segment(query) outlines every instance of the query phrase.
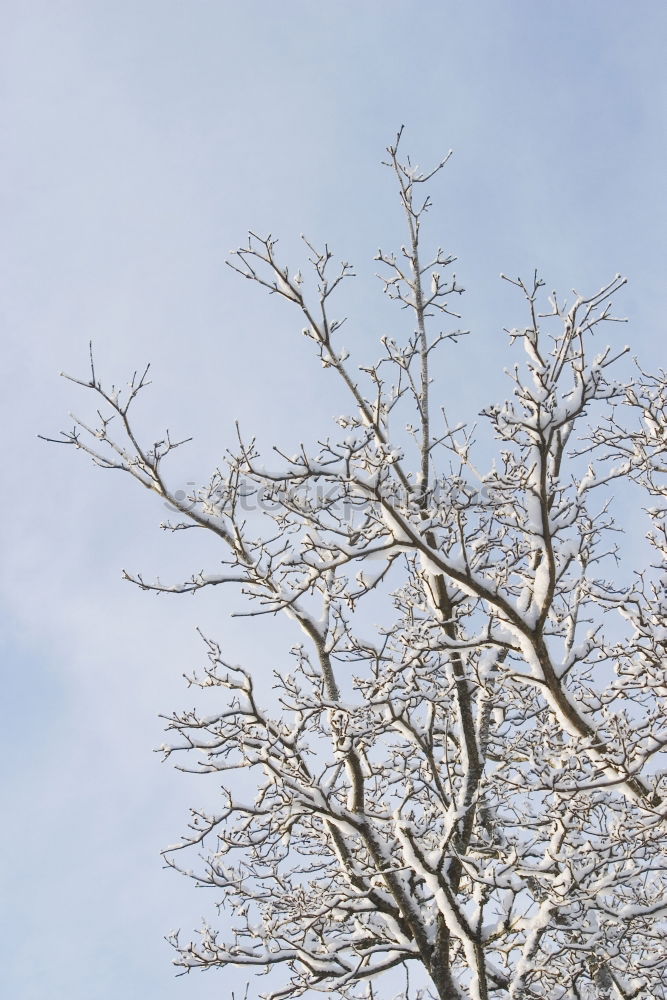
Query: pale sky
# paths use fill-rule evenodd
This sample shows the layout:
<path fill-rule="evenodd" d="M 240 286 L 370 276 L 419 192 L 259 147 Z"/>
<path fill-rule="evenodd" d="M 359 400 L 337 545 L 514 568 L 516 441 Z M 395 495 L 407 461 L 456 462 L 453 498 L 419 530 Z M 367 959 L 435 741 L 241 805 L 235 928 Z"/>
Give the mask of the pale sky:
<path fill-rule="evenodd" d="M 447 355 L 441 390 L 450 415 L 471 417 L 504 388 L 501 371 L 507 357 L 504 327 L 522 323 L 521 303 L 497 277 L 541 271 L 549 287 L 593 291 L 619 271 L 631 279 L 618 304 L 630 321 L 620 334 L 649 368 L 666 364 L 667 178 L 667 6 L 650 0 L 480 0 L 235 3 L 218 0 L 6 0 L 0 6 L 2 85 L 2 322 L 5 359 L 1 611 L 5 707 L 0 735 L 5 812 L 0 828 L 1 992 L 14 1000 L 225 1000 L 246 978 L 235 971 L 174 978 L 164 934 L 179 925 L 186 936 L 204 914 L 214 919 L 214 897 L 161 868 L 159 849 L 181 836 L 188 806 L 215 801 L 215 787 L 161 765 L 151 749 L 164 741 L 158 714 L 192 703 L 180 675 L 203 661 L 195 624 L 220 641 L 230 657 L 269 675 L 293 640 L 286 626 L 251 626 L 230 617 L 231 595 L 155 599 L 121 581 L 122 568 L 178 578 L 217 558 L 188 537 L 172 539 L 156 530 L 165 511 L 128 481 L 93 468 L 74 452 L 44 445 L 35 435 L 69 428 L 68 410 L 90 415 L 90 399 L 57 377 L 60 369 L 85 374 L 88 340 L 95 343 L 99 371 L 118 382 L 151 360 L 154 383 L 142 412 L 146 427 L 195 436 L 194 446 L 175 463 L 173 482 L 202 482 L 232 443 L 235 417 L 264 442 L 292 446 L 325 431 L 344 402 L 311 355 L 296 316 L 233 275 L 223 263 L 249 227 L 280 236 L 288 262 L 299 264 L 299 232 L 330 246 L 357 266 L 359 278 L 348 298 L 348 350 L 367 361 L 383 332 L 401 333 L 404 317 L 383 304 L 372 256 L 405 240 L 389 172 L 379 166 L 386 145 L 405 122 L 405 147 L 425 166 L 453 148 L 455 155 L 433 189 L 432 239 L 458 255 L 464 324 L 475 334 Z"/>

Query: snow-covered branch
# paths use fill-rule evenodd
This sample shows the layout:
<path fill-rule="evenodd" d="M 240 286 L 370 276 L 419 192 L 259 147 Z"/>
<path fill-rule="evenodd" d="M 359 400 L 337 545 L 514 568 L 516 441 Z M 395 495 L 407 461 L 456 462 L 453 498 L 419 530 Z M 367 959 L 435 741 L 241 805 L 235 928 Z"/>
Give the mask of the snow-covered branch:
<path fill-rule="evenodd" d="M 136 430 L 134 407 L 147 383 L 148 368 L 122 392 L 100 380 L 91 353 L 89 378 L 71 380 L 95 396 L 96 413 L 56 439 L 86 453 L 97 466 L 125 473 L 166 502 L 180 519 L 170 530 L 192 527 L 211 533 L 211 563 L 176 584 L 126 571 L 124 576 L 144 591 L 193 594 L 212 587 L 236 588 L 239 615 L 285 615 L 294 626 L 294 644 L 282 659 L 277 653 L 259 684 L 252 672 L 226 662 L 214 639 L 205 638 L 208 663 L 190 682 L 209 692 L 211 714 L 178 711 L 166 717 L 170 741 L 161 749 L 181 769 L 223 784 L 219 809 L 192 811 L 187 833 L 165 853 L 168 864 L 216 891 L 226 916 L 221 930 L 205 925 L 195 941 L 172 937 L 181 970 L 240 964 L 270 973 L 268 996 L 288 999 L 315 990 L 354 999 L 368 996 L 369 983 L 390 969 L 418 964 L 440 1000 L 667 998 L 666 913 L 667 719 L 667 528 L 667 401 L 664 372 L 621 377 L 626 346 L 601 346 L 600 338 L 618 322 L 612 303 L 626 282 L 618 275 L 592 295 L 544 298 L 542 279 L 508 279 L 523 299 L 524 325 L 509 329 L 509 396 L 484 408 L 479 429 L 447 422 L 452 406 L 433 377 L 437 352 L 453 350 L 461 329 L 442 329 L 460 292 L 450 252 L 423 243 L 430 200 L 421 193 L 448 160 L 423 172 L 400 153 L 402 130 L 387 151 L 408 233 L 403 247 L 377 252 L 384 292 L 412 317 L 403 334 L 385 335 L 377 363 L 354 368 L 334 314 L 336 295 L 355 274 L 349 262 L 336 265 L 332 249 L 304 240 L 306 259 L 295 268 L 281 261 L 276 239 L 252 233 L 230 262 L 235 271 L 299 312 L 299 324 L 321 363 L 349 392 L 350 412 L 337 416 L 331 437 L 264 456 L 240 433 L 207 484 L 186 497 L 168 481 L 168 455 L 186 442 L 163 434 L 147 445 Z M 651 558 L 634 560 L 620 538 L 621 521 L 645 517 Z M 485 465 L 475 443 L 486 427 L 493 460 Z M 200 854 L 195 869 L 180 861 L 194 851 Z"/>

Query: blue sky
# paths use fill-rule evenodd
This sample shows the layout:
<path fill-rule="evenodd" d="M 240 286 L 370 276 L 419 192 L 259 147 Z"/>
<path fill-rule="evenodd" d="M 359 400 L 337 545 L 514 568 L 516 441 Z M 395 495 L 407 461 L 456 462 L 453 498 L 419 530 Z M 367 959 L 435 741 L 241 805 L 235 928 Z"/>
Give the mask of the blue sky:
<path fill-rule="evenodd" d="M 195 624 L 221 640 L 231 656 L 269 673 L 288 632 L 246 628 L 229 614 L 230 598 L 157 600 L 121 582 L 122 567 L 178 576 L 198 568 L 209 553 L 159 533 L 160 505 L 66 450 L 46 447 L 35 436 L 68 426 L 67 411 L 90 412 L 89 402 L 56 376 L 59 370 L 84 372 L 88 339 L 94 340 L 100 370 L 116 381 L 151 359 L 155 382 L 141 415 L 147 426 L 195 435 L 194 445 L 175 465 L 174 482 L 203 481 L 232 441 L 235 417 L 267 443 L 291 444 L 324 430 L 343 401 L 309 353 L 292 314 L 236 278 L 223 263 L 249 227 L 279 235 L 288 260 L 298 262 L 298 233 L 329 244 L 358 267 L 359 279 L 348 297 L 349 348 L 366 360 L 383 332 L 400 333 L 402 316 L 383 305 L 372 259 L 378 247 L 397 247 L 404 238 L 390 175 L 378 163 L 400 124 L 406 123 L 406 147 L 425 165 L 453 147 L 455 154 L 434 189 L 433 239 L 459 255 L 458 276 L 468 291 L 460 308 L 473 336 L 448 355 L 440 389 L 450 414 L 470 416 L 504 388 L 500 371 L 508 358 L 503 328 L 521 323 L 521 304 L 497 275 L 542 272 L 550 287 L 591 291 L 620 270 L 631 279 L 619 305 L 631 322 L 620 333 L 648 366 L 665 365 L 667 113 L 667 7 L 647 0 L 423 2 L 234 3 L 217 0 L 7 0 L 2 9 L 2 318 L 5 368 L 3 438 L 4 474 L 0 591 L 5 705 L 0 766 L 8 809 L 0 831 L 3 993 L 17 1000 L 225 999 L 244 978 L 232 973 L 174 978 L 162 935 L 179 924 L 187 932 L 214 901 L 160 866 L 158 849 L 178 838 L 188 805 L 200 804 L 212 791 L 162 765 L 150 750 L 163 741 L 158 713 L 189 703 L 180 675 L 202 660 Z"/>

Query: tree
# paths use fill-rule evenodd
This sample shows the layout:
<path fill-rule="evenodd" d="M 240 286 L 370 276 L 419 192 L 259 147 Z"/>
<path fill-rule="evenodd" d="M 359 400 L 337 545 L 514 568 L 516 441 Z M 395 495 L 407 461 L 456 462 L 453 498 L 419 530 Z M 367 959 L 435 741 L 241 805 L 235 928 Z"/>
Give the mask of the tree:
<path fill-rule="evenodd" d="M 193 811 L 188 831 L 167 860 L 180 871 L 180 850 L 201 852 L 196 882 L 217 888 L 229 915 L 222 930 L 206 925 L 194 943 L 172 939 L 182 970 L 238 965 L 285 973 L 271 998 L 297 997 L 312 989 L 348 997 L 373 996 L 373 981 L 388 969 L 420 963 L 438 998 L 667 998 L 666 773 L 658 769 L 667 743 L 665 482 L 667 430 L 666 376 L 637 371 L 619 382 L 610 373 L 628 348 L 594 348 L 593 340 L 614 321 L 611 300 L 625 282 L 618 275 L 596 293 L 566 305 L 554 293 L 543 306 L 543 281 L 510 280 L 526 301 L 527 326 L 508 332 L 517 360 L 511 371 L 512 398 L 482 411 L 497 455 L 484 474 L 477 474 L 472 431 L 434 414 L 439 401 L 431 374 L 434 357 L 464 333 L 442 329 L 460 292 L 448 252 L 425 252 L 421 229 L 431 201 L 420 193 L 447 161 L 426 174 L 399 156 L 400 132 L 388 151 L 409 235 L 399 253 L 378 252 L 385 293 L 412 317 L 403 341 L 383 337 L 379 362 L 357 371 L 349 365 L 330 303 L 353 269 L 307 241 L 310 281 L 280 262 L 275 239 L 252 234 L 230 263 L 237 272 L 296 308 L 319 360 L 349 391 L 351 413 L 338 419 L 340 434 L 264 465 L 254 443 L 242 437 L 206 487 L 186 497 L 167 483 L 164 460 L 183 443 L 166 436 L 147 447 L 136 435 L 130 413 L 148 382 L 148 369 L 122 393 L 100 382 L 92 358 L 89 378 L 71 380 L 93 392 L 100 407 L 97 424 L 79 422 L 59 439 L 85 452 L 102 468 L 123 470 L 178 512 L 168 531 L 199 527 L 224 545 L 222 569 L 171 586 L 124 574 L 143 590 L 185 593 L 229 583 L 239 589 L 254 615 L 286 614 L 299 630 L 300 642 L 290 650 L 291 669 L 274 673 L 274 697 L 261 694 L 250 671 L 227 663 L 214 639 L 205 637 L 209 663 L 190 683 L 211 690 L 212 714 L 176 712 L 167 719 L 172 742 L 163 750 L 197 772 L 224 779 L 217 813 Z M 616 546 L 612 495 L 621 485 L 637 519 L 648 495 L 654 562 L 632 572 Z M 372 630 L 369 603 L 384 623 Z M 249 775 L 241 787 L 232 772 Z"/>

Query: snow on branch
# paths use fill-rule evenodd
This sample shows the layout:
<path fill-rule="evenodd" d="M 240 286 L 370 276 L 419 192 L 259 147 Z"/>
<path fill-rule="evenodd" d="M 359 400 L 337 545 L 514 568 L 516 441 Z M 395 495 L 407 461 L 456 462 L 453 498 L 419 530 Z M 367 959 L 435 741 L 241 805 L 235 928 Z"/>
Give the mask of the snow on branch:
<path fill-rule="evenodd" d="M 223 584 L 239 593 L 235 613 L 249 617 L 284 615 L 294 626 L 294 645 L 259 674 L 227 662 L 214 639 L 204 638 L 208 663 L 188 682 L 208 693 L 210 715 L 194 710 L 167 715 L 168 741 L 161 750 L 180 769 L 221 786 L 218 808 L 192 810 L 186 834 L 164 854 L 168 864 L 215 892 L 224 914 L 219 928 L 206 923 L 192 940 L 170 936 L 180 971 L 237 965 L 268 974 L 266 996 L 288 1000 L 316 991 L 362 1000 L 388 970 L 419 968 L 429 997 L 464 1000 L 637 998 L 667 1000 L 667 836 L 667 647 L 667 391 L 664 371 L 620 377 L 628 347 L 615 343 L 614 301 L 626 281 L 617 275 L 593 294 L 545 295 L 541 277 L 508 279 L 523 301 L 524 323 L 509 330 L 508 399 L 488 402 L 475 429 L 445 418 L 453 406 L 434 377 L 433 358 L 463 336 L 453 304 L 461 295 L 449 250 L 424 248 L 423 231 L 431 204 L 426 188 L 449 160 L 422 171 L 401 153 L 402 129 L 387 150 L 408 235 L 398 250 L 378 250 L 384 291 L 409 317 L 402 335 L 384 336 L 378 362 L 357 368 L 341 339 L 335 296 L 356 271 L 328 247 L 303 239 L 305 259 L 292 267 L 281 259 L 276 238 L 251 233 L 229 262 L 234 271 L 289 305 L 325 372 L 343 384 L 351 404 L 325 440 L 308 442 L 308 427 L 293 452 L 276 448 L 266 457 L 240 431 L 208 483 L 186 497 L 168 479 L 169 454 L 187 442 L 163 433 L 147 444 L 136 430 L 135 405 L 148 384 L 148 367 L 121 391 L 100 379 L 91 352 L 89 377 L 69 379 L 93 396 L 95 413 L 55 439 L 87 454 L 97 466 L 125 473 L 167 503 L 180 520 L 164 527 L 211 532 L 211 563 L 179 583 L 125 571 L 124 577 L 145 591 L 194 594 Z M 645 519 L 649 560 L 625 547 L 620 530 L 626 517 Z M 475 441 L 484 432 L 495 457 L 484 467 Z"/>

